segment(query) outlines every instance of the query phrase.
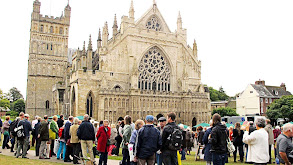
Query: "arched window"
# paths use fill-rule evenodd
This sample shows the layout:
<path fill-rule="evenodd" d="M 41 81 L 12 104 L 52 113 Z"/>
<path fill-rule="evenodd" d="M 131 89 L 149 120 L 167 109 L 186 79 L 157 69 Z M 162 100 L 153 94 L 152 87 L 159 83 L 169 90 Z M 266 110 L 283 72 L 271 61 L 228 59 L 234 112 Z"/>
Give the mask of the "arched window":
<path fill-rule="evenodd" d="M 59 29 L 59 34 L 63 34 L 63 28 L 61 26 Z"/>
<path fill-rule="evenodd" d="M 161 31 L 162 29 L 160 21 L 154 14 L 153 17 L 152 15 L 148 21 L 147 20 L 146 27 L 148 29 L 153 29 L 151 30 Z"/>
<path fill-rule="evenodd" d="M 48 99 L 45 103 L 46 107 L 46 109 L 49 109 L 50 108 L 49 104 L 49 100 Z"/>
<path fill-rule="evenodd" d="M 54 33 L 54 30 L 52 25 L 50 28 L 50 33 Z"/>
<path fill-rule="evenodd" d="M 87 113 L 91 118 L 93 115 L 93 102 L 92 93 L 90 92 L 87 98 L 87 104 L 86 109 L 87 107 Z"/>
<path fill-rule="evenodd" d="M 170 91 L 170 83 L 171 71 L 168 63 L 165 59 L 165 57 L 158 47 L 155 46 L 148 50 L 143 57 L 139 65 L 139 73 L 138 88 L 142 90 L 151 90 L 166 91 Z"/>
<path fill-rule="evenodd" d="M 44 26 L 42 24 L 40 27 L 40 32 L 43 32 L 44 30 Z"/>

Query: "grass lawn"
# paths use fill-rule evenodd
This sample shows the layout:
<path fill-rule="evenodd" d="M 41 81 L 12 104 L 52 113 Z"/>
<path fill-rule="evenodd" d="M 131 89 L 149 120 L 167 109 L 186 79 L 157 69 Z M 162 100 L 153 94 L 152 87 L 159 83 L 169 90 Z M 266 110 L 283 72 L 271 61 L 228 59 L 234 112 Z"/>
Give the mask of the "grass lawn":
<path fill-rule="evenodd" d="M 60 163 L 45 161 L 35 160 L 29 159 L 25 159 L 17 158 L 9 156 L 0 155 L 0 159 L 1 165 L 22 165 L 20 164 L 25 165 L 37 165 L 35 164 L 40 165 L 63 165 Z"/>

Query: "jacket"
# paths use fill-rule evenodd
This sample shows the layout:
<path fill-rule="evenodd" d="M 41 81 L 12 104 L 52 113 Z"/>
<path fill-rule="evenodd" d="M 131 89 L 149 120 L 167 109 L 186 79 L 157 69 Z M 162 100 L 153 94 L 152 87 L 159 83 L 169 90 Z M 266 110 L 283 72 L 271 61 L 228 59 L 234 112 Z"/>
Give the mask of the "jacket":
<path fill-rule="evenodd" d="M 267 130 L 268 135 L 268 139 L 269 145 L 275 144 L 274 143 L 274 136 L 272 128 L 272 125 L 271 124 L 267 124 L 265 127 L 266 132 Z"/>
<path fill-rule="evenodd" d="M 187 132 L 186 131 L 182 131 L 182 136 L 183 138 L 182 143 L 182 147 L 180 148 L 185 149 L 187 147 L 186 142 L 186 134 Z"/>
<path fill-rule="evenodd" d="M 79 125 L 77 124 L 75 124 L 70 127 L 70 131 L 69 132 L 71 137 L 70 142 L 71 143 L 79 143 L 79 139 L 77 135 L 77 131 L 79 127 Z"/>
<path fill-rule="evenodd" d="M 167 138 L 169 137 L 169 135 L 173 133 L 174 128 L 178 128 L 179 130 L 179 128 L 176 124 L 175 122 L 173 122 L 166 124 L 166 125 L 163 130 L 162 139 L 162 144 L 161 151 L 163 152 L 165 150 L 169 150 L 168 147 L 168 142 L 169 142 Z"/>
<path fill-rule="evenodd" d="M 204 150 L 204 160 L 207 161 L 212 161 L 212 155 L 210 151 L 211 149 L 211 145 L 212 144 L 208 143 L 208 138 L 211 133 L 212 129 L 212 127 L 208 129 L 207 129 L 204 135 L 203 140 L 203 144 L 205 145 Z"/>
<path fill-rule="evenodd" d="M 3 131 L 1 132 L 5 133 L 3 132 L 8 131 L 9 127 L 10 126 L 9 121 L 5 120 L 3 124 Z"/>
<path fill-rule="evenodd" d="M 122 130 L 122 136 L 123 134 L 122 140 L 122 144 L 121 144 L 123 149 L 128 149 L 128 146 L 126 144 L 127 142 L 128 144 L 131 136 L 132 131 L 132 127 L 129 125 L 125 125 Z"/>
<path fill-rule="evenodd" d="M 115 128 L 111 128 L 111 132 L 110 141 L 110 145 L 114 145 L 116 142 L 115 138 L 117 135 L 117 129 Z"/>
<path fill-rule="evenodd" d="M 63 121 L 60 117 L 57 121 L 58 128 L 61 128 L 64 124 L 64 119 Z"/>
<path fill-rule="evenodd" d="M 30 131 L 32 131 L 31 123 L 26 119 L 19 121 L 22 122 L 18 124 L 23 124 L 24 128 L 24 133 L 26 137 L 29 137 L 30 135 Z"/>
<path fill-rule="evenodd" d="M 77 133 L 78 138 L 82 140 L 90 140 L 95 141 L 94 127 L 93 126 L 89 121 L 83 121 L 79 127 Z"/>
<path fill-rule="evenodd" d="M 137 144 L 136 151 L 136 156 L 141 159 L 146 159 L 151 156 L 155 154 L 161 147 L 162 146 L 162 142 L 160 134 L 160 131 L 153 126 L 155 125 L 151 125 L 147 124 L 149 125 L 144 125 L 138 132 Z"/>
<path fill-rule="evenodd" d="M 49 122 L 45 121 L 42 121 L 40 127 L 39 132 L 40 136 L 40 140 L 43 141 L 49 141 Z"/>
<path fill-rule="evenodd" d="M 233 129 L 233 145 L 235 146 L 239 146 L 243 145 L 243 140 L 242 142 L 244 131 L 242 130 L 240 130 L 240 136 L 239 133 L 237 129 Z"/>
<path fill-rule="evenodd" d="M 281 133 L 282 132 L 278 129 L 274 129 L 273 131 L 274 137 L 274 141 L 275 143 L 278 137 Z"/>
<path fill-rule="evenodd" d="M 53 120 L 52 120 L 50 124 L 50 128 L 55 134 L 56 132 L 56 136 L 55 139 L 58 138 L 58 131 L 59 129 L 56 122 Z"/>
<path fill-rule="evenodd" d="M 107 146 L 107 140 L 110 139 L 111 133 L 111 128 L 109 127 L 107 127 L 107 132 L 106 129 L 103 125 L 101 128 L 100 126 L 96 136 L 97 138 L 98 143 L 97 150 L 100 152 L 109 152 L 109 146 Z"/>
<path fill-rule="evenodd" d="M 254 131 L 257 129 L 255 127 L 251 125 L 250 127 L 249 125 L 249 135 Z"/>
<path fill-rule="evenodd" d="M 39 123 L 35 124 L 34 129 L 33 133 L 34 132 L 33 136 L 37 138 L 38 139 L 39 130 L 40 128 L 41 122 L 37 122 Z"/>
<path fill-rule="evenodd" d="M 67 141 L 67 140 L 71 138 L 69 132 L 70 132 L 70 128 L 72 124 L 70 121 L 67 121 L 64 127 L 64 138 L 66 143 Z"/>
<path fill-rule="evenodd" d="M 223 154 L 228 152 L 227 147 L 227 142 L 228 136 L 226 130 L 227 132 L 227 127 L 221 124 L 222 123 L 217 123 L 217 124 L 213 126 L 211 133 L 211 138 L 210 136 L 209 142 L 211 145 L 211 152 L 214 152 L 219 154 Z"/>
<path fill-rule="evenodd" d="M 199 142 L 202 146 L 203 144 L 203 140 L 204 132 L 202 131 L 201 130 L 198 134 L 198 144 Z"/>

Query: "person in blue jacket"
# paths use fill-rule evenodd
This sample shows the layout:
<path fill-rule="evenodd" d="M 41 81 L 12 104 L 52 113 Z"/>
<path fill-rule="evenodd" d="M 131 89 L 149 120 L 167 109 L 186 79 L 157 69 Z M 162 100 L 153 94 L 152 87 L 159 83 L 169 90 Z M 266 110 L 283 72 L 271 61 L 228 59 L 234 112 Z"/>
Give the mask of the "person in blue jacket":
<path fill-rule="evenodd" d="M 211 144 L 209 143 L 208 142 L 208 138 L 210 135 L 212 131 L 213 126 L 212 128 L 212 122 L 210 122 L 210 125 L 211 127 L 206 130 L 203 138 L 203 144 L 205 145 L 204 148 L 204 160 L 207 162 L 206 165 L 211 165 L 212 159 L 212 153 L 210 152 L 211 148 Z"/>

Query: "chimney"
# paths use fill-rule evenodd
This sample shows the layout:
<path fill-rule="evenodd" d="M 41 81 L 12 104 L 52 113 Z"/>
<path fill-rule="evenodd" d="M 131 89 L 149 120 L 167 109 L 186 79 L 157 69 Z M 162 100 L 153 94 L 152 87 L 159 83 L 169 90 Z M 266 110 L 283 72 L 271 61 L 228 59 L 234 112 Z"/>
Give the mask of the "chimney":
<path fill-rule="evenodd" d="M 255 85 L 260 85 L 265 86 L 265 81 L 263 80 L 259 80 L 255 82 Z"/>
<path fill-rule="evenodd" d="M 282 88 L 286 91 L 286 87 L 285 83 L 283 83 L 279 86 Z"/>

